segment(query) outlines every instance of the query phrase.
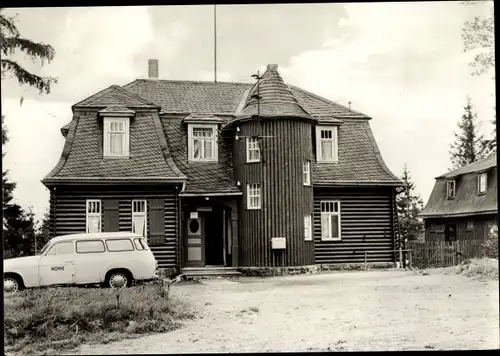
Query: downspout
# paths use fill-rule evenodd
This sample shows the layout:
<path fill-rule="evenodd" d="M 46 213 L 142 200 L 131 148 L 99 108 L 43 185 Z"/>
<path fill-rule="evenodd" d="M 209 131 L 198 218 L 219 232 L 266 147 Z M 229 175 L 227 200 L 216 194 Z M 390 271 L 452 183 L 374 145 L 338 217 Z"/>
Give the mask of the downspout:
<path fill-rule="evenodd" d="M 182 184 L 182 187 L 178 195 L 178 217 L 179 215 L 178 221 L 179 221 L 177 241 L 176 243 L 177 251 L 177 262 L 179 270 L 179 274 L 181 271 L 181 257 L 182 255 L 180 249 L 181 251 L 181 245 L 182 247 L 181 240 L 183 235 L 182 230 L 183 225 L 182 220 L 182 212 L 181 195 L 185 190 L 186 184 L 185 180 Z"/>

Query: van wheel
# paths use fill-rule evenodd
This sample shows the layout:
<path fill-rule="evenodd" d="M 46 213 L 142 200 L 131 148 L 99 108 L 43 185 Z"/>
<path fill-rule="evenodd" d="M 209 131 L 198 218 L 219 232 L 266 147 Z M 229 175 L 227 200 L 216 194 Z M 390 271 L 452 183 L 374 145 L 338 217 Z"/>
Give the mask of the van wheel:
<path fill-rule="evenodd" d="M 16 275 L 5 275 L 4 278 L 4 292 L 6 295 L 10 295 L 14 294 L 23 289 L 24 289 L 24 284 L 23 286 L 22 278 Z"/>
<path fill-rule="evenodd" d="M 117 271 L 112 271 L 108 273 L 105 283 L 105 287 L 106 286 L 113 289 L 121 289 L 130 286 L 132 282 L 132 279 L 129 272 L 128 271 L 120 270 L 115 270 Z"/>

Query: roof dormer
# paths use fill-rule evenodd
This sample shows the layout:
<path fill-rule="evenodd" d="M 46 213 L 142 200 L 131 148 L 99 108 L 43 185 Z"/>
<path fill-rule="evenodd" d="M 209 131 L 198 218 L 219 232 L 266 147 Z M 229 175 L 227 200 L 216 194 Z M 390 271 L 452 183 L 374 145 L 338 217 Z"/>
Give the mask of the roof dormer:
<path fill-rule="evenodd" d="M 219 126 L 224 120 L 211 114 L 191 114 L 183 119 L 183 123 L 188 125 L 188 162 L 218 162 L 218 140 Z"/>
<path fill-rule="evenodd" d="M 129 158 L 130 154 L 130 119 L 135 116 L 135 111 L 134 111 L 122 106 L 109 106 L 98 112 L 98 116 L 103 118 L 103 158 Z"/>

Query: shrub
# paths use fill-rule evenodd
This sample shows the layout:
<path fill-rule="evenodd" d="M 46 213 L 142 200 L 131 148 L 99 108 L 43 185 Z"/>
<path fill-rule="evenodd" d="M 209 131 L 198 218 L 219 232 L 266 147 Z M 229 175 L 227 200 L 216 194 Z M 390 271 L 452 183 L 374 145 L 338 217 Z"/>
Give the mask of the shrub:
<path fill-rule="evenodd" d="M 482 245 L 483 254 L 487 257 L 492 258 L 497 258 L 498 260 L 498 225 L 496 224 L 492 224 L 489 229 L 489 232 L 486 240 Z"/>
<path fill-rule="evenodd" d="M 49 347 L 60 348 L 72 347 L 86 341 L 102 341 L 109 338 L 109 333 L 114 333 L 114 338 L 122 338 L 132 334 L 152 333 L 170 331 L 181 326 L 176 320 L 194 317 L 185 303 L 173 297 L 167 298 L 161 297 L 157 286 L 148 285 L 123 289 L 118 292 L 110 289 L 76 288 L 51 288 L 28 290 L 6 298 L 4 303 L 5 325 L 4 341 L 7 348 L 18 351 L 28 346 L 28 349 L 41 351 Z"/>

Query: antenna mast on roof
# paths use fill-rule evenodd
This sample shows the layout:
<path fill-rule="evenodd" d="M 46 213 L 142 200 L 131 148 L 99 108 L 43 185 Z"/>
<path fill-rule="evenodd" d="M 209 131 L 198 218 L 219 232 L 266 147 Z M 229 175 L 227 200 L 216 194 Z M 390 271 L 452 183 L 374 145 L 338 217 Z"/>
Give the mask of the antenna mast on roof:
<path fill-rule="evenodd" d="M 214 3 L 214 82 L 217 82 L 217 49 L 216 30 L 216 6 Z"/>

